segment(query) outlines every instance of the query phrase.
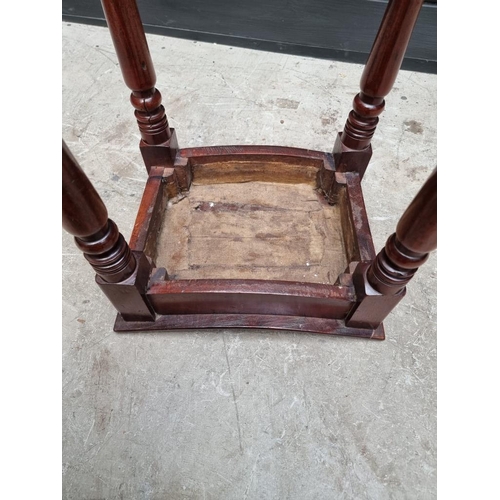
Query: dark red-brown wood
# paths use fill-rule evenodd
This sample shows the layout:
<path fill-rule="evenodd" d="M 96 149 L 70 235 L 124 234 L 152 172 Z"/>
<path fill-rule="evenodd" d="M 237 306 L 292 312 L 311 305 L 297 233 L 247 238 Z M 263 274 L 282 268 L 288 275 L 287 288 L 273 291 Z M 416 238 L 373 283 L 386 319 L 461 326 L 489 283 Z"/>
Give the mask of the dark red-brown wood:
<path fill-rule="evenodd" d="M 389 295 L 397 294 L 410 280 L 418 269 L 428 258 L 430 252 L 437 248 L 437 171 L 436 169 L 426 182 L 400 219 L 395 232 L 388 240 L 385 246 L 370 266 L 367 275 L 370 285 L 378 292 Z"/>
<path fill-rule="evenodd" d="M 365 171 L 371 156 L 370 144 L 379 120 L 379 115 L 383 112 L 385 104 L 384 98 L 388 95 L 394 84 L 419 13 L 424 0 L 390 0 L 361 78 L 360 86 L 361 92 L 356 95 L 353 102 L 353 109 L 349 115 L 342 133 L 337 138 L 333 151 L 337 171 L 356 171 L 363 177 Z"/>
<path fill-rule="evenodd" d="M 147 295 L 156 312 L 160 314 L 213 314 L 220 313 L 292 315 L 343 319 L 350 310 L 354 297 L 352 288 L 347 287 L 309 283 L 299 283 L 283 281 L 241 280 L 180 280 L 174 281 L 152 280 Z"/>
<path fill-rule="evenodd" d="M 187 160 L 193 178 L 202 183 L 216 183 L 261 181 L 287 183 L 308 183 L 312 185 L 317 185 L 317 180 L 320 170 L 324 169 L 325 164 L 333 166 L 333 160 L 331 154 L 319 151 L 288 147 L 272 146 L 217 146 L 213 147 L 186 148 L 179 150 L 178 158 L 182 158 Z"/>
<path fill-rule="evenodd" d="M 171 165 L 175 156 L 175 151 L 177 144 L 175 137 L 172 142 L 173 129 L 170 129 L 166 113 L 162 103 L 162 97 L 159 90 L 155 88 L 156 76 L 140 16 L 135 0 L 101 0 L 102 5 L 118 59 L 126 85 L 132 90 L 130 101 L 135 110 L 135 116 L 137 120 L 142 139 L 141 144 L 141 151 L 148 169 L 156 165 Z"/>
<path fill-rule="evenodd" d="M 247 329 L 261 329 L 345 336 L 381 340 L 385 340 L 385 333 L 382 325 L 375 329 L 368 329 L 347 327 L 343 321 L 334 319 L 266 314 L 200 314 L 186 315 L 162 315 L 154 323 L 142 322 L 127 322 L 118 314 L 114 327 L 115 332 L 167 331 L 174 330 L 223 329 L 230 328 Z"/>
<path fill-rule="evenodd" d="M 394 234 L 390 236 L 385 246 L 372 262 L 363 262 L 359 264 L 353 274 L 353 282 L 356 289 L 357 303 L 349 315 L 346 325 L 356 327 L 369 327 L 376 328 L 386 317 L 405 295 L 406 286 L 422 264 L 427 260 L 429 253 L 437 247 L 437 171 L 436 169 L 426 182 L 402 216 Z"/>
<path fill-rule="evenodd" d="M 137 275 L 143 276 L 145 267 L 149 273 L 149 263 L 144 263 L 144 259 L 138 254 L 139 259 L 134 255 L 113 221 L 109 219 L 105 205 L 88 178 L 79 165 L 63 140 L 62 147 L 62 204 L 63 228 L 75 237 L 75 243 L 96 272 L 98 283 L 116 308 L 128 319 L 152 319 L 153 313 L 144 296 L 145 285 L 143 278 L 140 284 L 135 282 Z"/>
<path fill-rule="evenodd" d="M 334 285 L 280 281 L 244 280 L 169 280 L 165 269 L 157 269 L 152 272 L 147 292 L 147 299 L 159 316 L 154 323 L 126 322 L 120 315 L 116 324 L 117 331 L 134 331 L 172 329 L 240 327 L 245 325 L 254 327 L 349 335 L 380 339 L 384 337 L 383 328 L 350 329 L 342 323 L 355 302 L 351 277 L 347 276 Z M 249 175 L 261 180 L 267 179 L 276 182 L 306 182 L 314 185 L 319 172 L 326 167 L 333 169 L 332 155 L 323 152 L 285 147 L 261 146 L 225 146 L 217 147 L 190 148 L 179 150 L 175 168 L 151 168 L 130 242 L 133 249 L 144 251 L 153 259 L 158 227 L 168 199 L 177 195 L 181 191 L 180 186 L 169 188 L 170 179 L 194 175 L 195 180 L 205 179 L 209 182 L 222 182 Z M 345 173 L 336 181 L 343 188 L 346 224 L 352 235 L 356 261 L 375 258 L 358 173 Z M 276 166 L 286 166 L 284 171 Z"/>
<path fill-rule="evenodd" d="M 155 249 L 156 241 L 154 237 L 161 224 L 161 218 L 167 201 L 164 195 L 164 187 L 165 183 L 164 172 L 165 169 L 161 167 L 153 167 L 150 171 L 143 193 L 136 219 L 129 242 L 131 248 L 136 251 L 145 252 L 154 262 L 155 258 Z"/>
<path fill-rule="evenodd" d="M 373 243 L 361 187 L 361 179 L 358 173 L 350 172 L 345 173 L 338 173 L 335 180 L 342 186 L 340 196 L 345 196 L 345 201 L 340 204 L 343 215 L 343 232 L 346 237 L 349 233 L 352 240 L 352 245 L 347 245 L 347 237 L 345 239 L 349 262 L 371 260 L 375 257 L 376 253 Z"/>
<path fill-rule="evenodd" d="M 325 157 L 330 155 L 321 151 L 300 148 L 279 146 L 259 146 L 229 145 L 231 146 L 216 146 L 189 148 L 184 148 L 179 151 L 180 156 L 190 159 L 193 164 L 201 163 L 204 164 L 212 162 L 239 160 L 245 159 L 249 161 L 262 159 L 271 160 L 280 160 L 288 162 L 292 164 L 314 163 L 316 161 L 320 167 Z"/>
<path fill-rule="evenodd" d="M 63 224 L 64 229 L 74 236 L 77 247 L 81 250 L 98 275 L 106 282 L 116 283 L 128 278 L 133 274 L 136 264 L 135 259 L 123 237 L 119 232 L 115 223 L 109 219 L 105 205 L 63 140 L 62 147 L 62 190 Z"/>

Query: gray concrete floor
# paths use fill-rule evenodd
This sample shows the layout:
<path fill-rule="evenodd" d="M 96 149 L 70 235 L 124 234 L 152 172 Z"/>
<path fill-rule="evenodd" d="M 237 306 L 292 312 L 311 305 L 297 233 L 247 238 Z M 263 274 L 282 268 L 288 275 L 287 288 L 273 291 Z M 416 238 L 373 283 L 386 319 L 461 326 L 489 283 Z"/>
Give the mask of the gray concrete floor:
<path fill-rule="evenodd" d="M 228 330 L 209 332 L 116 335 L 112 330 L 115 312 L 95 284 L 92 271 L 67 234 L 63 233 L 63 493 L 64 499 L 430 499 L 436 496 L 436 254 L 432 255 L 410 284 L 406 298 L 385 322 L 387 340 L 382 342 L 290 333 Z M 181 147 L 233 144 L 272 144 L 330 151 L 337 131 L 341 130 L 359 84 L 362 66 L 151 36 L 147 36 L 170 122 L 176 129 Z M 107 204 L 109 213 L 127 239 L 130 235 L 146 177 L 138 147 L 138 131 L 107 29 L 63 23 L 63 137 Z M 374 154 L 363 183 L 365 201 L 377 250 L 394 230 L 397 220 L 436 164 L 436 76 L 401 71 L 373 141 Z"/>

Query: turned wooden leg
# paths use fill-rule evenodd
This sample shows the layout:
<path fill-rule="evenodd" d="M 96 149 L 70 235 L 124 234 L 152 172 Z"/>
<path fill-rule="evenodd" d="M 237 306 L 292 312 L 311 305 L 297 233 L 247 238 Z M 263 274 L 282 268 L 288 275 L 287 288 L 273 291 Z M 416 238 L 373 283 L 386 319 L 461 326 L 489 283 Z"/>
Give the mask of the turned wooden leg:
<path fill-rule="evenodd" d="M 104 203 L 66 145 L 63 140 L 62 149 L 62 196 L 63 228 L 75 237 L 76 246 L 83 252 L 84 256 L 96 272 L 96 281 L 113 304 L 126 320 L 154 320 L 154 314 L 144 295 L 149 273 L 149 263 L 144 255 L 132 253 L 124 238 L 113 221 L 109 219 Z"/>
<path fill-rule="evenodd" d="M 371 263 L 363 262 L 358 264 L 353 274 L 353 280 L 357 296 L 357 303 L 350 313 L 346 322 L 346 326 L 366 328 L 377 328 L 386 317 L 405 295 L 406 286 L 421 265 L 427 260 L 429 253 L 437 248 L 437 169 L 432 174 L 402 216 L 397 226 L 395 233 L 390 236 L 385 246 Z"/>
<path fill-rule="evenodd" d="M 385 105 L 384 98 L 392 89 L 402 62 L 415 24 L 424 0 L 390 0 L 361 78 L 360 86 L 361 92 L 356 95 L 353 102 L 353 109 L 349 115 L 342 133 L 338 135 L 333 151 L 336 171 L 341 172 L 354 171 L 363 176 L 372 154 L 370 143 Z"/>
<path fill-rule="evenodd" d="M 140 145 L 141 150 L 148 172 L 152 166 L 172 166 L 176 154 L 177 146 L 174 129 L 170 129 L 160 93 L 155 87 L 156 81 L 156 76 L 139 13 L 135 0 L 101 0 L 103 8 L 125 83 L 132 91 L 131 98 L 142 139 Z"/>

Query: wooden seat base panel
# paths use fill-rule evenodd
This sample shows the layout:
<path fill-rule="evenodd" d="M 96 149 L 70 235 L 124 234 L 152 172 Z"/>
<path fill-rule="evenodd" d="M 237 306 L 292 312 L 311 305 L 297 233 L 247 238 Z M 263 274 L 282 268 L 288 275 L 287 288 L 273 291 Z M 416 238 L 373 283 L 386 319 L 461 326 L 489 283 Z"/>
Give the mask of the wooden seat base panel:
<path fill-rule="evenodd" d="M 358 261 L 371 260 L 375 256 L 358 174 L 335 174 L 332 154 L 296 148 L 264 146 L 227 146 L 223 147 L 191 148 L 178 151 L 173 168 L 153 166 L 150 171 L 129 246 L 134 253 L 143 253 L 151 262 L 150 278 L 144 295 L 157 316 L 155 321 L 127 321 L 119 313 L 115 326 L 118 332 L 208 328 L 255 328 L 289 330 L 380 339 L 384 338 L 384 328 L 370 329 L 346 327 L 345 320 L 356 301 L 351 273 Z M 223 276 L 211 276 L 219 271 Z"/>
<path fill-rule="evenodd" d="M 241 220 L 233 223 L 233 232 L 248 222 L 248 232 L 258 240 L 266 240 L 267 230 L 278 232 L 269 239 L 288 238 L 287 246 L 294 245 L 293 238 L 303 238 L 307 228 L 280 227 L 281 222 L 291 223 L 290 212 L 304 210 L 298 203 L 306 199 L 304 194 L 309 190 L 308 204 L 327 215 L 317 225 L 316 232 L 324 234 L 326 248 L 320 250 L 337 253 L 342 267 L 353 261 L 369 261 L 376 257 L 362 194 L 359 174 L 355 173 L 336 173 L 331 153 L 294 148 L 271 146 L 220 146 L 178 150 L 173 168 L 157 166 L 151 167 L 130 240 L 130 250 L 146 253 L 156 264 L 159 257 L 162 262 L 168 263 L 174 256 L 162 255 L 167 250 L 169 254 L 179 253 L 184 236 L 179 233 L 192 215 L 174 217 L 169 214 L 177 210 L 176 204 L 182 205 L 193 185 L 193 209 L 197 216 L 208 214 L 202 222 L 195 221 L 201 228 L 201 237 L 208 236 L 205 229 L 207 218 L 220 219 L 230 212 L 232 221 L 237 214 Z M 260 212 L 264 212 L 267 218 L 261 217 L 257 222 L 262 226 L 252 235 L 254 228 L 248 221 Z M 223 235 L 229 231 L 226 226 L 214 224 L 211 229 Z M 229 202 L 216 204 L 207 197 L 211 189 L 215 202 L 224 201 L 224 193 L 228 192 Z M 244 197 L 239 204 L 236 196 L 238 186 Z M 326 217 L 330 219 L 331 227 L 320 225 Z M 197 190 L 203 191 L 204 199 L 196 199 Z M 288 217 L 288 221 L 280 219 L 279 209 Z M 269 211 L 276 211 L 276 217 L 268 217 Z M 303 266 L 308 267 L 310 260 L 304 259 Z M 290 196 L 286 199 L 286 187 L 289 186 Z M 267 193 L 268 203 L 263 200 L 263 192 Z M 176 270 L 167 269 L 170 274 L 176 275 Z M 192 227 L 185 227 L 186 232 L 192 232 Z M 214 250 L 207 246 L 206 254 Z M 169 221 L 177 227 L 168 227 Z M 220 264 L 226 266 L 227 262 L 220 260 Z M 233 234 L 233 240 L 237 240 L 237 234 Z M 194 276 L 178 276 L 189 279 Z M 341 241 L 333 242 L 333 237 Z"/>
<path fill-rule="evenodd" d="M 168 269 L 169 279 L 256 279 L 322 283 L 334 284 L 339 274 L 345 270 L 348 264 L 344 248 L 339 207 L 329 205 L 321 194 L 311 184 L 256 182 L 234 182 L 222 184 L 192 184 L 189 192 L 168 203 L 157 245 L 156 266 Z"/>

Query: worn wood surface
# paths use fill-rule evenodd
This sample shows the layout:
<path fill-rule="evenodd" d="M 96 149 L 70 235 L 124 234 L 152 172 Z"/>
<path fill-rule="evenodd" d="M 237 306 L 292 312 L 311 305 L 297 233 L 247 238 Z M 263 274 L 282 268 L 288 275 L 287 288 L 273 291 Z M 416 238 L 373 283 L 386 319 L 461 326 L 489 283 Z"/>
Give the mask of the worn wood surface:
<path fill-rule="evenodd" d="M 167 202 L 167 196 L 165 191 L 164 174 L 164 167 L 155 167 L 150 172 L 143 193 L 130 239 L 129 243 L 132 250 L 144 252 L 155 262 L 156 256 L 156 250 L 157 234 L 163 222 L 162 216 Z"/>
<path fill-rule="evenodd" d="M 196 177 L 190 192 L 178 199 L 171 200 L 164 215 L 164 221 L 155 253 L 157 266 L 166 268 L 172 278 L 187 279 L 210 278 L 260 279 L 276 279 L 333 284 L 347 264 L 343 245 L 339 206 L 329 206 L 310 184 L 282 184 L 263 182 L 196 185 Z"/>
<path fill-rule="evenodd" d="M 268 182 L 277 182 L 293 184 L 304 182 L 315 187 L 318 167 L 311 165 L 302 165 L 298 166 L 285 161 L 280 162 L 276 161 L 270 162 L 266 160 L 249 160 L 241 158 L 230 162 L 226 161 L 216 162 L 201 165 L 193 163 L 193 182 L 196 184 L 216 184 L 261 181 Z"/>
<path fill-rule="evenodd" d="M 178 153 L 183 157 L 190 158 L 193 164 L 206 164 L 211 162 L 228 161 L 232 161 L 240 159 L 243 154 L 248 160 L 261 160 L 265 158 L 269 161 L 285 161 L 291 164 L 295 164 L 299 165 L 306 164 L 317 164 L 318 160 L 322 161 L 329 154 L 325 152 L 295 147 L 254 145 L 229 145 L 225 146 L 214 146 L 190 148 L 184 148 Z"/>
<path fill-rule="evenodd" d="M 359 174 L 350 172 L 352 173 L 338 174 L 345 178 L 345 210 L 349 213 L 350 227 L 343 225 L 344 230 L 353 232 L 354 245 L 358 252 L 359 260 L 370 260 L 374 258 L 376 254 L 371 233 L 361 185 L 361 180 Z"/>
<path fill-rule="evenodd" d="M 325 162 L 331 162 L 331 155 L 324 152 L 297 148 L 274 146 L 257 146 L 220 146 L 196 148 L 183 148 L 179 153 L 180 157 L 189 159 L 193 174 L 193 182 L 200 184 L 212 184 L 232 182 L 243 182 L 260 181 L 290 183 L 307 183 L 311 185 L 315 185 L 318 170 L 322 168 Z"/>

